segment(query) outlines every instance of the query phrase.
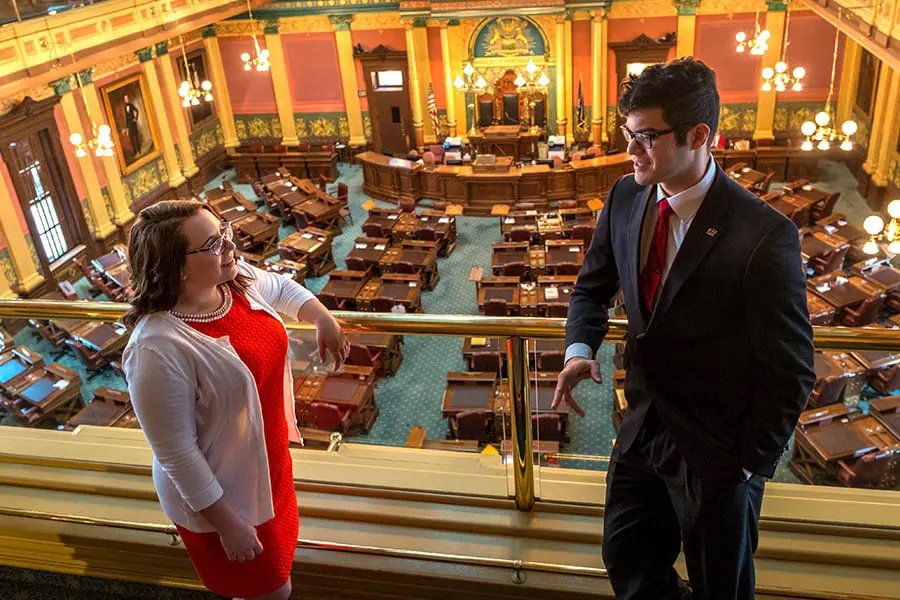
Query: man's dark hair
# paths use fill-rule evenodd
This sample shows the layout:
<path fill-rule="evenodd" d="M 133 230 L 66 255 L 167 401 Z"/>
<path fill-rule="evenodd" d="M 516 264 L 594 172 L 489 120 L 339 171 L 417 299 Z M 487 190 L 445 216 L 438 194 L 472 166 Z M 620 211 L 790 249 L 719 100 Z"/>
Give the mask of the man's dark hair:
<path fill-rule="evenodd" d="M 661 108 L 664 120 L 674 129 L 677 143 L 682 146 L 686 143 L 688 130 L 700 123 L 706 123 L 711 129 L 708 147 L 717 130 L 720 108 L 720 103 L 714 71 L 700 61 L 688 57 L 661 64 L 654 64 L 647 67 L 638 75 L 629 75 L 620 85 L 620 97 L 618 103 L 618 113 L 624 117 L 636 109 Z"/>

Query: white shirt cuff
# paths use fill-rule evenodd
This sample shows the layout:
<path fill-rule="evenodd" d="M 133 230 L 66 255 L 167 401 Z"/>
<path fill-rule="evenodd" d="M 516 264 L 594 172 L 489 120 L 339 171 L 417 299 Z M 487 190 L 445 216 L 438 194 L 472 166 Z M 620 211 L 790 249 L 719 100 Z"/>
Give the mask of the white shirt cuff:
<path fill-rule="evenodd" d="M 593 353 L 589 345 L 584 343 L 573 343 L 567 347 L 564 358 L 564 364 L 568 362 L 571 358 L 578 357 L 584 358 L 589 360 L 593 360 Z"/>

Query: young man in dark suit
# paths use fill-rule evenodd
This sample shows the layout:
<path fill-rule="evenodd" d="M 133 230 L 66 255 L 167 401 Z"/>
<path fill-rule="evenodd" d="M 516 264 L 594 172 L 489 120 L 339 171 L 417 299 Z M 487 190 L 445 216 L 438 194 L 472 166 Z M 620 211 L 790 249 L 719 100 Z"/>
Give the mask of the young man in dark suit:
<path fill-rule="evenodd" d="M 731 180 L 713 161 L 708 147 L 718 125 L 719 101 L 714 72 L 702 63 L 689 58 L 652 66 L 622 83 L 618 110 L 627 120 L 622 128 L 634 165 L 634 174 L 621 178 L 611 190 L 573 292 L 568 315 L 566 364 L 558 379 L 553 407 L 564 401 L 583 415 L 570 390 L 585 378 L 602 382 L 595 354 L 608 329 L 608 307 L 621 287 L 628 317 L 625 394 L 629 404 L 609 465 L 604 524 L 603 557 L 617 600 L 692 598 L 699 600 L 749 599 L 754 597 L 753 554 L 757 545 L 759 516 L 765 480 L 772 476 L 814 381 L 812 333 L 808 317 L 797 229 L 791 222 Z M 683 545 L 691 590 L 672 568 Z"/>

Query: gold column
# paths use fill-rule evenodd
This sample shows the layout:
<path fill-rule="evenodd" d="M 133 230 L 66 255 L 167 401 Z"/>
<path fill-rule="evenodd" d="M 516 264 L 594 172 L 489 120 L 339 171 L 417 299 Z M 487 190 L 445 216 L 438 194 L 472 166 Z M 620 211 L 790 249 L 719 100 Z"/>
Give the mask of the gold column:
<path fill-rule="evenodd" d="M 893 73 L 888 66 L 882 63 L 876 88 L 876 94 L 872 116 L 872 125 L 867 150 L 867 157 L 862 166 L 863 170 L 874 177 L 878 168 L 878 162 L 885 139 L 884 131 L 888 131 L 884 127 L 888 113 L 896 112 L 896 104 L 892 109 L 887 102 Z"/>
<path fill-rule="evenodd" d="M 446 100 L 446 109 L 448 124 L 448 135 L 452 137 L 456 136 L 457 129 L 456 116 L 456 92 L 452 82 L 454 78 L 452 69 L 454 64 L 451 57 L 448 27 L 449 29 L 450 21 L 442 21 L 440 25 L 440 33 L 445 92 Z"/>
<path fill-rule="evenodd" d="M 571 144 L 574 140 L 574 133 L 577 123 L 574 117 L 575 101 L 573 75 L 574 67 L 572 49 L 572 12 L 568 10 L 565 12 L 564 29 L 565 85 L 565 98 L 567 114 L 567 120 L 570 116 L 571 127 L 567 130 L 567 141 Z"/>
<path fill-rule="evenodd" d="M 567 118 L 568 110 L 566 103 L 566 95 L 565 90 L 566 82 L 565 71 L 566 73 L 565 52 L 565 30 L 566 20 L 565 16 L 561 15 L 556 18 L 556 38 L 555 42 L 556 54 L 556 83 L 557 135 L 566 135 Z"/>
<path fill-rule="evenodd" d="M 156 66 L 162 79 L 163 93 L 167 100 L 169 109 L 173 112 L 179 155 L 181 159 L 182 170 L 185 177 L 189 178 L 196 174 L 199 170 L 195 162 L 187 126 L 185 111 L 181 105 L 181 99 L 178 93 L 178 84 L 180 80 L 176 80 L 171 58 L 168 55 L 168 42 L 164 41 L 156 45 Z"/>
<path fill-rule="evenodd" d="M 44 277 L 37 272 L 34 258 L 19 221 L 15 206 L 19 201 L 17 197 L 9 195 L 12 192 L 1 178 L 0 181 L 0 232 L 7 243 L 8 251 L 17 282 L 11 282 L 14 290 L 18 293 L 27 293 L 32 291 L 44 281 Z"/>
<path fill-rule="evenodd" d="M 696 0 L 675 0 L 675 6 L 677 10 L 677 29 L 676 58 L 693 56 L 696 36 L 696 8 L 700 1 Z"/>
<path fill-rule="evenodd" d="M 354 147 L 364 146 L 366 142 L 363 124 L 361 106 L 358 93 L 359 86 L 357 80 L 350 27 L 353 15 L 330 15 L 329 19 L 334 29 L 336 45 L 338 56 L 343 96 L 349 131 L 349 146 Z"/>
<path fill-rule="evenodd" d="M 141 65 L 142 71 L 146 79 L 150 98 L 151 109 L 155 116 L 159 130 L 161 149 L 169 180 L 170 187 L 176 188 L 185 182 L 185 177 L 181 172 L 174 144 L 170 143 L 173 138 L 167 113 L 165 107 L 163 93 L 160 87 L 156 71 L 152 63 L 153 52 L 151 47 L 147 47 L 136 52 Z"/>
<path fill-rule="evenodd" d="M 423 115 L 423 104 L 416 55 L 416 41 L 414 33 L 414 28 L 424 28 L 424 19 L 404 22 L 407 51 L 409 78 L 409 87 L 413 125 L 413 137 L 411 141 L 416 148 L 423 148 L 425 141 Z M 421 21 L 421 25 L 417 25 L 417 21 Z"/>
<path fill-rule="evenodd" d="M 858 77 L 862 54 L 862 47 L 848 36 L 845 36 L 845 42 L 840 84 L 836 109 L 836 122 L 842 123 L 852 117 L 853 109 L 858 88 Z"/>
<path fill-rule="evenodd" d="M 882 125 L 880 138 L 881 142 L 877 158 L 876 168 L 872 178 L 873 183 L 882 187 L 887 186 L 889 179 L 892 159 L 897 147 L 898 133 L 900 129 L 900 93 L 900 73 L 894 71 L 883 65 L 881 70 L 890 73 L 889 78 L 890 83 L 885 86 L 885 113 L 882 119 Z"/>
<path fill-rule="evenodd" d="M 17 298 L 16 294 L 11 289 L 9 282 L 4 273 L 0 270 L 0 298 Z"/>
<path fill-rule="evenodd" d="M 785 25 L 786 12 L 785 5 L 776 0 L 767 1 L 767 9 L 765 25 L 770 34 L 768 51 L 761 57 L 760 68 L 773 67 L 781 57 Z M 763 91 L 759 89 L 758 94 L 757 119 L 754 135 L 755 140 L 769 141 L 774 140 L 774 122 L 776 103 L 776 91 Z M 761 81 L 757 77 L 753 82 L 757 87 L 761 86 Z"/>
<path fill-rule="evenodd" d="M 99 158 L 107 181 L 107 189 L 113 209 L 112 222 L 120 226 L 127 224 L 134 216 L 129 206 L 122 180 L 117 157 L 113 156 Z M 91 79 L 93 68 L 75 74 L 80 78 L 83 99 L 88 110 L 99 126 L 106 123 L 104 110 L 101 108 L 96 89 Z M 121 148 L 115 148 L 114 153 L 121 152 Z"/>
<path fill-rule="evenodd" d="M 449 48 L 451 79 L 455 79 L 456 75 L 461 74 L 464 63 L 463 41 L 459 32 L 460 20 L 451 18 L 448 22 L 447 35 L 449 39 Z M 457 135 L 465 136 L 468 130 L 467 119 L 467 99 L 465 94 L 457 91 L 452 85 L 452 80 L 446 94 L 454 96 L 455 116 L 451 118 L 448 99 L 448 119 L 453 118 L 456 125 Z"/>
<path fill-rule="evenodd" d="M 606 29 L 608 13 L 605 7 L 592 12 L 592 21 L 591 25 L 592 35 L 591 49 L 592 65 L 592 102 L 591 139 L 593 144 L 600 145 L 607 140 L 605 123 L 607 74 L 606 63 Z"/>
<path fill-rule="evenodd" d="M 295 146 L 299 144 L 296 130 L 292 100 L 283 48 L 278 31 L 278 25 L 277 21 L 267 21 L 264 30 L 266 47 L 269 51 L 270 65 L 270 71 L 278 115 L 282 132 L 282 144 L 286 146 Z"/>
<path fill-rule="evenodd" d="M 221 55 L 216 35 L 215 25 L 210 25 L 201 31 L 208 61 L 210 70 L 210 76 L 215 95 L 214 103 L 223 133 L 225 150 L 231 150 L 238 147 L 239 142 L 237 138 L 234 118 Z"/>
<path fill-rule="evenodd" d="M 429 115 L 427 109 L 428 88 L 432 80 L 428 41 L 426 18 L 418 18 L 413 21 L 413 28 L 412 32 L 416 47 L 415 58 L 417 65 L 417 73 L 419 84 L 420 102 L 423 110 L 424 142 L 429 145 L 437 142 L 437 133 Z"/>
<path fill-rule="evenodd" d="M 92 152 L 88 149 L 88 155 L 84 157 L 75 159 L 78 171 L 86 191 L 88 208 L 94 227 L 94 233 L 97 239 L 104 240 L 116 232 L 116 227 L 111 223 L 93 161 Z M 86 140 L 92 136 L 92 131 L 84 131 L 71 86 L 71 76 L 52 82 L 51 86 L 60 98 L 60 106 L 65 123 L 69 133 L 81 133 Z M 63 145 L 70 144 L 69 140 L 62 140 Z"/>

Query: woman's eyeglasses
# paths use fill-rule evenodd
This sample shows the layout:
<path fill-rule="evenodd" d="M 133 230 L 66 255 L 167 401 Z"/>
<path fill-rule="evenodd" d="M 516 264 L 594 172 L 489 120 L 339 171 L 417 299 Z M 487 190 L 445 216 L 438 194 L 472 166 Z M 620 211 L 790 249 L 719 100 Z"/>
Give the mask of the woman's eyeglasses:
<path fill-rule="evenodd" d="M 215 256 L 221 256 L 225 248 L 226 241 L 231 241 L 233 238 L 233 230 L 231 224 L 225 221 L 220 228 L 220 234 L 210 242 L 197 250 L 186 252 L 185 255 L 195 254 L 209 251 Z"/>
<path fill-rule="evenodd" d="M 624 136 L 626 143 L 629 144 L 634 141 L 639 145 L 646 150 L 651 149 L 655 139 L 661 136 L 674 132 L 674 128 L 661 131 L 657 131 L 633 132 L 624 125 L 623 124 L 620 128 Z"/>

